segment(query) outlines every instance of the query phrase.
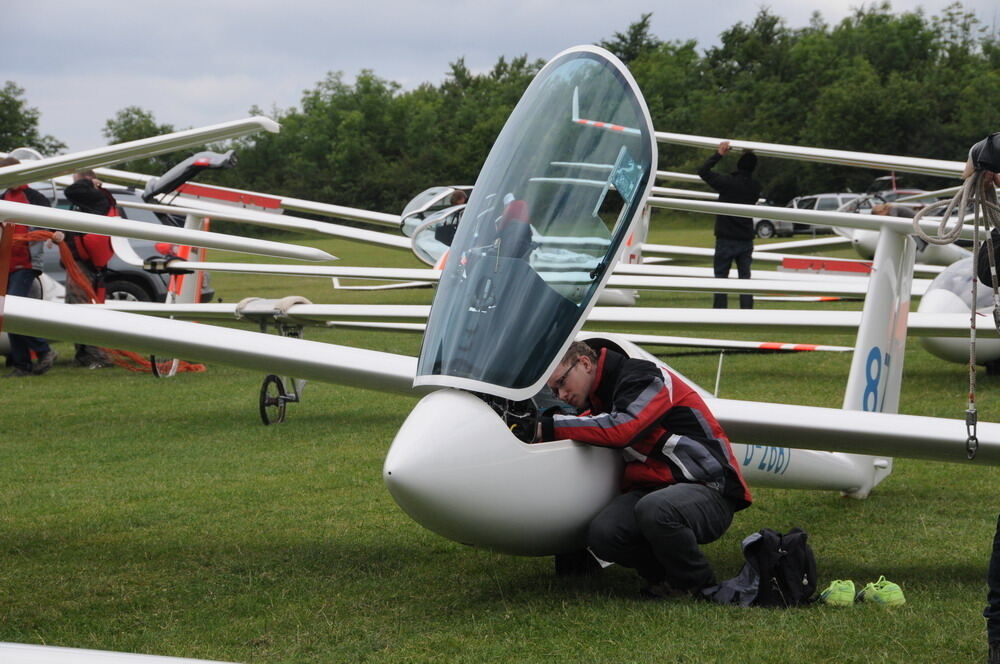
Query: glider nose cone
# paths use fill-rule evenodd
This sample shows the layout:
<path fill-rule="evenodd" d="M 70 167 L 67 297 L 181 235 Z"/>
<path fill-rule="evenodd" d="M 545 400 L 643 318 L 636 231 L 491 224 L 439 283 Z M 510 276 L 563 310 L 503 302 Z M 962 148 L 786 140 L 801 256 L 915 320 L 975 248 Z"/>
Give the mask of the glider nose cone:
<path fill-rule="evenodd" d="M 546 555 L 580 549 L 588 521 L 616 494 L 619 468 L 618 456 L 608 451 L 565 441 L 530 446 L 514 438 L 500 417 L 484 402 L 471 394 L 455 390 L 440 390 L 423 397 L 401 428 L 386 457 L 383 476 L 390 493 L 399 506 L 421 525 L 447 538 L 470 545 L 518 555 Z"/>
<path fill-rule="evenodd" d="M 959 295 L 945 288 L 934 288 L 928 290 L 921 300 L 917 310 L 920 313 L 936 314 L 941 313 L 969 313 L 970 307 Z M 931 354 L 947 361 L 958 363 L 967 363 L 969 355 L 969 342 L 967 338 L 953 337 L 919 337 L 919 343 Z M 985 364 L 1000 359 L 1000 341 L 993 336 L 984 335 L 976 339 L 976 358 L 978 364 Z M 980 288 L 987 288 L 981 284 Z"/>
<path fill-rule="evenodd" d="M 855 250 L 862 258 L 870 260 L 874 258 L 874 254 L 878 239 L 878 232 L 856 229 L 852 235 L 851 242 Z"/>

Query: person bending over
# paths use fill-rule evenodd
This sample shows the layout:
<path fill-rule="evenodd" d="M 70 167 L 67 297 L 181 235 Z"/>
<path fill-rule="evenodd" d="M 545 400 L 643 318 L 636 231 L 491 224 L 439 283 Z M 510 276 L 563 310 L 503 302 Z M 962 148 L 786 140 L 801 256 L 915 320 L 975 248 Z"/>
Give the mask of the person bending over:
<path fill-rule="evenodd" d="M 580 415 L 542 415 L 538 427 L 539 440 L 571 439 L 593 445 L 621 449 L 626 460 L 620 493 L 588 525 L 587 546 L 598 558 L 635 569 L 645 582 L 641 592 L 645 597 L 658 598 L 699 591 L 717 583 L 711 566 L 699 546 L 720 538 L 730 525 L 735 512 L 749 506 L 753 500 L 723 430 L 696 391 L 671 372 L 645 360 L 629 358 L 610 349 L 596 349 L 583 342 L 574 342 L 546 383 L 556 397 L 577 409 Z"/>

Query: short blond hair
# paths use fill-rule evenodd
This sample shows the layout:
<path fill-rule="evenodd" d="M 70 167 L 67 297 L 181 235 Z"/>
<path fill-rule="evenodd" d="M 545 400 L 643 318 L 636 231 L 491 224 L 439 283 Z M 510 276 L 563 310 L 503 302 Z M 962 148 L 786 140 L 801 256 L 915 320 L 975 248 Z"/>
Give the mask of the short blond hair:
<path fill-rule="evenodd" d="M 581 357 L 587 357 L 592 361 L 596 362 L 597 358 L 597 354 L 593 348 L 584 342 L 578 341 L 573 341 L 564 355 L 560 363 L 565 367 L 576 361 Z"/>

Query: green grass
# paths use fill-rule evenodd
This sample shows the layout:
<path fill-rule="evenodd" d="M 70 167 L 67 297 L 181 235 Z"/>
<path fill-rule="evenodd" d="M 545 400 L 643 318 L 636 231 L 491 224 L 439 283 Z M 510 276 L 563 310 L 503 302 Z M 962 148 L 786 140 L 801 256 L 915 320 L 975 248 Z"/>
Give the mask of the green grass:
<path fill-rule="evenodd" d="M 416 400 L 313 382 L 282 426 L 262 427 L 256 405 L 261 375 L 211 363 L 208 372 L 161 380 L 116 369 L 93 371 L 69 367 L 72 346 L 58 343 L 63 359 L 43 378 L 0 381 L 0 640 L 251 662 L 821 662 L 964 662 L 984 659 L 984 577 L 997 510 L 997 469 L 897 459 L 894 474 L 863 502 L 824 493 L 758 489 L 754 507 L 739 513 L 728 535 L 706 548 L 723 578 L 739 571 L 739 539 L 760 527 L 803 527 L 811 534 L 822 581 L 848 577 L 863 585 L 883 574 L 903 587 L 909 603 L 895 610 L 872 606 L 791 610 L 735 609 L 685 601 L 642 603 L 635 598 L 636 582 L 629 570 L 613 567 L 593 579 L 556 579 L 549 559 L 515 558 L 463 547 L 420 528 L 397 508 L 381 484 L 381 463 L 395 432 Z M 837 354 L 759 355 L 727 354 L 720 394 L 725 397 L 839 406 L 851 358 Z M 901 412 L 962 417 L 967 380 L 963 366 L 942 363 L 911 342 L 907 354 Z M 316 302 L 426 303 L 431 292 L 331 292 L 326 281 L 215 275 L 215 288 L 229 302 L 248 296 L 304 295 Z M 410 354 L 419 351 L 417 335 L 308 329 L 307 338 Z M 418 265 L 402 253 L 308 238 L 352 264 Z M 717 357 L 687 354 L 668 360 L 692 379 L 712 388 Z M 683 221 L 675 233 L 658 228 L 653 241 L 711 244 L 709 225 Z M 981 418 L 998 422 L 997 377 L 980 376 Z M 642 304 L 708 307 L 710 295 L 648 295 Z M 826 335 L 821 340 L 788 333 L 765 339 L 853 344 L 849 335 Z M 726 337 L 761 338 L 759 334 L 727 332 Z M 963 441 L 956 439 L 956 458 L 962 458 Z M 699 336 L 723 336 L 706 328 Z"/>

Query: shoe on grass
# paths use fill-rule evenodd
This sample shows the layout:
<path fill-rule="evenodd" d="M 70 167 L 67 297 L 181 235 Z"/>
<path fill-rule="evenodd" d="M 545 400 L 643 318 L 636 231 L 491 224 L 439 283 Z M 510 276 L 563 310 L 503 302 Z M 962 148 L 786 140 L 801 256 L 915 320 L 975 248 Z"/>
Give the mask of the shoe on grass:
<path fill-rule="evenodd" d="M 42 375 L 51 369 L 58 357 L 58 353 L 54 350 L 50 350 L 43 354 L 36 364 L 33 371 L 35 375 Z"/>
<path fill-rule="evenodd" d="M 20 368 L 14 368 L 10 373 L 4 374 L 3 378 L 14 378 L 29 377 L 35 375 L 30 371 L 26 371 Z"/>
<path fill-rule="evenodd" d="M 852 580 L 834 580 L 820 594 L 819 601 L 825 604 L 833 606 L 848 606 L 853 605 L 855 598 L 855 586 Z"/>
<path fill-rule="evenodd" d="M 881 575 L 877 581 L 866 585 L 857 596 L 857 601 L 867 602 L 889 606 L 900 606 L 905 604 L 905 598 L 900 586 L 887 580 Z"/>

